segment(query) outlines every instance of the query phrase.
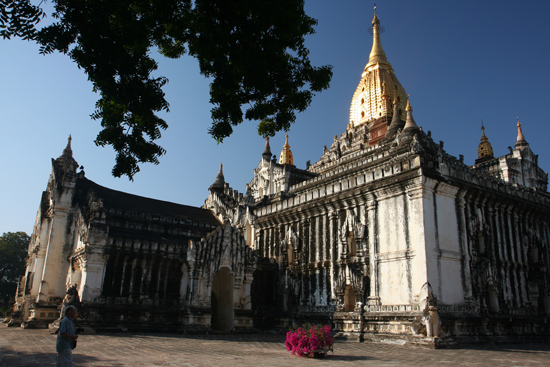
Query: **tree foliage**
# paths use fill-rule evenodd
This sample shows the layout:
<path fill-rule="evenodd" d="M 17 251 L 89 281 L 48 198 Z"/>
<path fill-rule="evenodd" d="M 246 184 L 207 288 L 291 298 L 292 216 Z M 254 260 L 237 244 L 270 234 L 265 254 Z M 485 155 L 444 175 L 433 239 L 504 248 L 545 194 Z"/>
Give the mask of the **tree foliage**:
<path fill-rule="evenodd" d="M 13 297 L 15 293 L 20 276 L 24 275 L 25 267 L 25 259 L 28 249 L 30 238 L 25 232 L 5 232 L 0 237 L 0 296 L 2 300 L 6 297 Z"/>
<path fill-rule="evenodd" d="M 27 0 L 0 0 L 0 35 L 5 39 L 9 39 L 13 36 L 22 38 L 25 40 L 35 39 L 36 35 L 36 31 L 35 27 L 44 15 L 42 9 L 38 6 L 33 5 Z"/>
<path fill-rule="evenodd" d="M 64 52 L 85 71 L 94 88 L 101 96 L 91 117 L 101 121 L 102 128 L 95 141 L 99 146 L 112 145 L 117 154 L 113 176 L 127 175 L 131 179 L 139 170 L 138 163 L 147 162 L 158 164 L 158 158 L 166 152 L 155 142 L 168 125 L 156 113 L 170 110 L 162 88 L 168 80 L 163 77 L 153 77 L 151 73 L 157 69 L 157 62 L 151 57 L 151 50 L 155 49 L 168 58 L 178 58 L 186 54 L 198 59 L 201 73 L 211 79 L 210 95 L 212 122 L 209 132 L 219 143 L 232 134 L 233 128 L 245 119 L 258 122 L 258 133 L 263 136 L 273 136 L 277 131 L 287 130 L 296 118 L 296 113 L 305 110 L 311 102 L 313 94 L 327 88 L 332 75 L 331 66 L 315 67 L 311 65 L 304 37 L 313 33 L 317 21 L 304 13 L 304 0 L 127 0 L 123 1 L 101 0 L 53 0 L 55 22 L 37 32 L 36 39 L 41 44 L 41 53 Z"/>

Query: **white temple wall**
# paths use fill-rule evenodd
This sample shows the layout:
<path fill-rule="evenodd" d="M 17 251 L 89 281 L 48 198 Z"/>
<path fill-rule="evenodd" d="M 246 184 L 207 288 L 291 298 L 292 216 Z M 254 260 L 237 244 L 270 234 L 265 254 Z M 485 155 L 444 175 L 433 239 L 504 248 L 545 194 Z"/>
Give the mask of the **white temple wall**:
<path fill-rule="evenodd" d="M 82 302 L 91 302 L 100 295 L 105 271 L 105 264 L 100 255 L 96 254 L 90 254 L 87 259 L 85 264 L 82 265 L 81 282 L 79 283 L 80 289 L 79 294 Z"/>
<path fill-rule="evenodd" d="M 461 266 L 462 252 L 459 240 L 457 211 L 456 206 L 456 195 L 459 189 L 431 179 L 426 179 L 426 194 L 424 198 L 424 218 L 426 238 L 426 265 L 428 273 L 428 281 L 432 288 L 433 293 L 437 297 L 439 302 L 446 304 L 458 304 L 464 302 L 464 291 Z"/>
<path fill-rule="evenodd" d="M 409 250 L 411 274 L 410 281 L 410 290 L 412 294 L 412 298 L 411 302 L 415 303 L 421 300 L 420 298 L 426 296 L 419 293 L 428 280 L 427 255 L 425 244 L 427 240 L 426 238 L 429 234 L 429 230 L 426 227 L 430 225 L 425 219 L 424 214 L 425 201 L 427 194 L 422 182 L 422 178 L 417 178 L 415 183 L 407 189 L 408 201 L 408 215 L 407 220 L 410 246 Z"/>
<path fill-rule="evenodd" d="M 439 292 L 439 301 L 445 304 L 459 304 L 464 302 L 464 292 L 462 278 L 462 251 L 459 240 L 459 229 L 456 204 L 456 195 L 458 192 L 458 188 L 440 182 L 434 194 L 435 199 L 435 203 L 434 211 L 436 212 L 437 226 L 437 231 L 438 269 L 440 284 Z"/>
<path fill-rule="evenodd" d="M 380 244 L 379 253 L 393 253 L 397 251 L 402 251 L 407 249 L 406 228 L 407 224 L 405 220 L 405 214 L 403 198 L 399 193 L 389 197 L 380 199 L 379 204 L 379 217 L 383 225 L 380 226 L 379 237 L 380 235 Z"/>
<path fill-rule="evenodd" d="M 88 301 L 88 303 L 101 295 L 105 275 L 106 265 L 106 258 L 104 254 L 105 248 L 107 244 L 107 233 L 102 226 L 97 227 L 91 224 L 81 229 L 80 233 L 77 248 L 85 251 L 86 257 L 81 260 L 83 262 L 82 269 L 81 290 L 80 294 L 82 302 Z M 82 234 L 85 234 L 85 238 L 81 238 Z"/>
<path fill-rule="evenodd" d="M 381 283 L 380 288 L 380 300 L 383 305 L 390 305 L 409 304 L 409 283 L 408 278 L 407 263 L 407 259 L 391 258 L 380 259 L 378 267 L 380 272 Z"/>
<path fill-rule="evenodd" d="M 379 246 L 377 255 L 380 281 L 380 300 L 382 304 L 406 304 L 410 302 L 410 294 L 411 276 L 408 256 L 407 252 L 408 248 L 408 241 L 407 237 L 408 229 L 408 224 L 405 217 L 407 212 L 405 209 L 406 205 L 403 196 L 400 192 L 392 192 L 392 196 L 387 196 L 380 199 L 378 203 L 378 216 L 380 221 L 379 230 Z"/>
<path fill-rule="evenodd" d="M 438 182 L 429 178 L 425 178 L 424 187 L 423 205 L 425 244 L 426 261 L 427 281 L 432 288 L 434 296 L 438 298 L 440 297 L 442 285 L 441 280 L 441 264 L 439 260 L 441 253 L 439 247 L 439 236 L 438 232 L 436 191 L 438 186 Z M 420 297 L 425 297 L 426 295 L 421 294 Z"/>

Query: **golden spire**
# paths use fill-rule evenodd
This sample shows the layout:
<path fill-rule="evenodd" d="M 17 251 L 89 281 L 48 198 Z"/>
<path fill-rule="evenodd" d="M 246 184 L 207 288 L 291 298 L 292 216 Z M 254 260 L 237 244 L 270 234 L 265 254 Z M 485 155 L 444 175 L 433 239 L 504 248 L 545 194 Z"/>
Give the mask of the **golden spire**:
<path fill-rule="evenodd" d="M 386 55 L 382 47 L 380 37 L 380 21 L 377 16 L 376 9 L 376 4 L 374 7 L 374 17 L 372 21 L 373 41 L 371 52 L 369 56 L 369 60 L 365 68 L 365 70 L 371 66 L 378 64 L 385 64 L 391 68 L 390 64 L 387 60 Z"/>
<path fill-rule="evenodd" d="M 288 134 L 286 134 L 285 141 L 285 143 L 282 150 L 280 155 L 279 164 L 286 164 L 293 165 L 293 156 L 288 143 Z"/>
<path fill-rule="evenodd" d="M 393 107 L 391 101 L 397 101 L 400 120 L 405 120 L 405 106 L 407 95 L 404 89 L 398 81 L 382 47 L 380 39 L 380 21 L 377 15 L 375 5 L 374 16 L 372 23 L 373 39 L 372 47 L 368 61 L 361 76 L 361 79 L 351 101 L 350 112 L 350 124 L 357 126 L 364 124 L 370 124 L 369 128 L 371 128 L 373 123 L 382 118 L 390 118 L 393 114 Z"/>
<path fill-rule="evenodd" d="M 480 159 L 484 159 L 492 158 L 494 157 L 493 148 L 485 134 L 485 131 L 482 119 L 481 121 L 482 125 L 481 126 L 482 134 L 481 141 L 478 147 L 478 158 L 477 163 Z"/>
<path fill-rule="evenodd" d="M 528 146 L 528 144 L 526 141 L 522 132 L 521 124 L 519 120 L 519 116 L 517 114 L 517 127 L 518 131 L 517 140 L 514 146 L 514 147 L 518 148 L 519 147 Z"/>

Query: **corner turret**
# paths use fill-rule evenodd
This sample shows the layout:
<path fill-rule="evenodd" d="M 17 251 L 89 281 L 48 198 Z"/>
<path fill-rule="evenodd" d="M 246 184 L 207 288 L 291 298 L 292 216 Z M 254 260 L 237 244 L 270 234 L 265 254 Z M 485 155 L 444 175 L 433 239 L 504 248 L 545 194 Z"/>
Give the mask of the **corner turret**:
<path fill-rule="evenodd" d="M 407 114 L 406 122 L 403 131 L 402 136 L 403 134 L 403 138 L 402 142 L 407 141 L 413 137 L 418 131 L 419 133 L 419 129 L 416 123 L 413 118 L 412 113 L 413 110 L 409 100 L 407 100 L 406 110 Z"/>
<path fill-rule="evenodd" d="M 263 154 L 262 152 L 262 157 L 270 162 L 272 155 L 270 148 L 269 141 L 269 136 L 267 136 L 266 139 L 265 148 Z"/>
<path fill-rule="evenodd" d="M 529 145 L 525 139 L 522 131 L 522 127 L 520 122 L 519 120 L 519 116 L 517 116 L 517 128 L 518 132 L 516 142 L 514 146 L 516 148 L 527 148 L 530 146 Z"/>
<path fill-rule="evenodd" d="M 392 120 L 388 129 L 386 133 L 386 137 L 388 138 L 392 138 L 397 134 L 398 130 L 403 128 L 405 124 L 405 120 L 404 122 L 400 117 L 399 111 L 398 108 L 397 98 L 395 96 L 393 103 L 393 113 Z"/>
<path fill-rule="evenodd" d="M 210 191 L 223 191 L 225 186 L 225 181 L 223 173 L 223 166 L 221 162 L 220 164 L 219 171 L 216 177 L 214 182 L 209 188 Z"/>

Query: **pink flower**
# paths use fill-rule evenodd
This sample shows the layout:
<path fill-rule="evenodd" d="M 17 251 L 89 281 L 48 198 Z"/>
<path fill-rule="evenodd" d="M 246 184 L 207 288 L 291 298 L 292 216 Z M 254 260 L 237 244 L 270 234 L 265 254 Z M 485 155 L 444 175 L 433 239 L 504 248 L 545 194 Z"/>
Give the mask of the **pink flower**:
<path fill-rule="evenodd" d="M 333 344 L 331 336 L 331 330 L 328 325 L 322 326 L 315 326 L 305 325 L 287 333 L 285 344 L 287 351 L 291 351 L 291 354 L 297 354 L 300 356 L 306 356 L 313 357 L 315 350 L 323 350 L 327 349 L 332 350 L 332 346 Z"/>

